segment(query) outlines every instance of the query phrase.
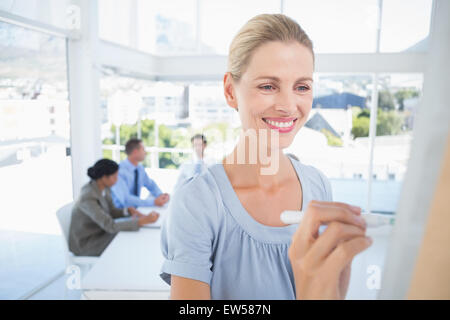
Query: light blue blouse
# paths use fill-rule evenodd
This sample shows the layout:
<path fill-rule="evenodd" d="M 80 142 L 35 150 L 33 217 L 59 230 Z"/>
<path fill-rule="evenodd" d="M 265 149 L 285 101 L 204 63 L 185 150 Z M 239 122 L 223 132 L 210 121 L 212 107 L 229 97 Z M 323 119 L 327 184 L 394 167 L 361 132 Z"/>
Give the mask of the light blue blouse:
<path fill-rule="evenodd" d="M 297 229 L 297 225 L 278 227 L 264 225 L 258 222 L 245 210 L 235 192 L 221 162 L 209 166 L 206 171 L 185 181 L 174 194 L 170 204 L 170 213 L 164 221 L 161 231 L 161 249 L 165 259 L 161 268 L 160 277 L 169 284 L 171 274 L 204 282 L 210 285 L 212 299 L 295 299 L 295 284 L 292 270 L 288 257 L 288 250 L 293 235 Z M 311 200 L 332 201 L 331 184 L 321 171 L 289 157 L 295 169 L 303 190 L 302 210 L 306 208 Z"/>

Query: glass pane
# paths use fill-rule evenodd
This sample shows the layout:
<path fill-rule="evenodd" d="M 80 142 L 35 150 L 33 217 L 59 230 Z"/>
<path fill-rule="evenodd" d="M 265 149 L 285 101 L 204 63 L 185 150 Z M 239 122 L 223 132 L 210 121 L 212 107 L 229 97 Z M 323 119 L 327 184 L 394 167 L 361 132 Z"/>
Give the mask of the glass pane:
<path fill-rule="evenodd" d="M 220 82 L 204 82 L 192 84 L 190 88 L 189 119 L 193 129 L 193 133 L 204 133 L 208 140 L 208 145 L 205 151 L 205 156 L 218 161 L 233 150 L 239 134 L 241 123 L 238 113 L 236 110 L 228 106 L 225 100 L 223 90 L 223 84 Z"/>
<path fill-rule="evenodd" d="M 153 0 L 99 0 L 99 37 L 106 40 L 147 52 L 163 55 L 175 55 L 180 54 L 193 53 L 197 51 L 196 34 L 196 0 L 173 0 L 164 2 Z"/>
<path fill-rule="evenodd" d="M 266 13 L 280 13 L 280 1 L 272 0 L 253 0 L 247 1 L 231 0 L 227 1 L 211 0 L 209 1 L 202 1 L 201 14 L 200 12 L 201 24 L 200 31 L 201 47 L 200 49 L 202 53 L 211 53 L 227 55 L 232 39 L 241 27 L 251 18 L 259 14 Z"/>
<path fill-rule="evenodd" d="M 407 167 L 410 151 L 416 108 L 420 100 L 423 80 L 421 74 L 379 74 L 378 89 L 377 132 L 374 145 L 373 172 L 371 187 L 371 212 L 391 215 L 395 214 L 405 172 Z M 375 228 L 368 228 L 366 234 L 374 239 L 373 245 L 367 250 L 356 256 L 352 265 L 352 274 L 347 299 L 376 299 L 380 286 L 375 277 L 383 272 L 387 250 L 390 246 L 392 227 L 391 225 Z M 370 112 L 364 110 L 358 115 L 360 120 L 369 120 Z M 368 146 L 368 137 L 359 138 L 361 145 Z M 368 277 L 361 277 L 364 273 Z"/>
<path fill-rule="evenodd" d="M 283 13 L 293 18 L 299 23 L 309 36 L 313 43 L 316 53 L 356 53 L 375 52 L 376 46 L 376 35 L 378 11 L 378 0 L 368 0 L 364 1 L 356 0 L 343 0 L 339 1 L 331 0 L 312 1 L 306 0 L 285 0 L 284 11 Z"/>
<path fill-rule="evenodd" d="M 189 155 L 187 154 L 182 153 L 162 152 L 163 153 L 159 153 L 159 167 L 163 169 L 178 169 L 181 164 L 182 163 L 189 160 Z"/>
<path fill-rule="evenodd" d="M 164 82 L 157 82 L 113 75 L 106 75 L 101 78 L 101 90 L 103 114 L 102 125 L 102 139 L 104 155 L 116 161 L 122 160 L 126 155 L 119 156 L 119 150 L 124 150 L 124 146 L 131 137 L 140 137 L 147 148 L 157 146 L 161 148 L 190 148 L 190 143 L 186 133 L 177 130 L 189 127 L 188 119 L 189 111 L 188 101 L 189 87 L 183 84 Z M 143 165 L 151 167 L 157 167 L 159 162 L 156 153 L 150 151 Z M 158 143 L 156 143 L 156 128 L 158 128 Z"/>
<path fill-rule="evenodd" d="M 400 0 L 383 0 L 382 23 L 380 45 L 380 51 L 385 52 L 414 51 L 426 51 L 428 46 L 428 37 L 430 26 L 432 0 L 412 0 L 407 2 Z"/>
<path fill-rule="evenodd" d="M 223 90 L 223 84 L 219 82 L 206 82 L 202 83 L 195 83 L 190 86 L 190 100 L 189 117 L 194 126 L 200 126 L 209 124 L 213 122 L 226 122 L 235 127 L 240 125 L 240 121 L 239 116 L 235 109 L 228 106 L 225 100 Z"/>
<path fill-rule="evenodd" d="M 145 91 L 147 87 L 152 86 L 152 82 L 108 74 L 101 77 L 100 85 L 102 114 L 102 123 L 101 127 L 104 155 L 118 162 L 126 157 L 123 152 L 125 143 L 132 137 L 138 138 L 138 125 L 142 113 L 146 106 L 145 99 L 142 95 L 143 90 Z M 145 120 L 141 124 L 141 135 L 146 146 L 153 146 L 155 141 L 154 134 L 154 127 L 153 122 L 149 122 Z"/>
<path fill-rule="evenodd" d="M 372 76 L 363 74 L 348 75 L 334 74 L 322 74 L 314 74 L 314 94 L 313 107 L 303 128 L 301 128 L 290 147 L 285 149 L 285 153 L 291 153 L 297 156 L 302 163 L 309 164 L 321 170 L 330 180 L 333 192 L 333 200 L 360 206 L 363 210 L 367 207 L 368 191 L 367 177 L 368 173 L 369 157 L 368 146 L 360 141 L 369 133 L 369 118 L 359 119 L 358 115 L 362 112 L 366 113 L 370 107 L 368 99 L 372 93 Z"/>
<path fill-rule="evenodd" d="M 145 0 L 138 0 L 137 29 L 138 48 L 144 51 L 154 53 L 160 55 L 174 55 L 192 53 L 197 52 L 196 35 L 196 22 L 197 16 L 196 12 L 197 4 L 197 0 L 173 0 L 169 1 Z"/>
<path fill-rule="evenodd" d="M 67 27 L 66 22 L 67 8 L 70 4 L 71 0 L 2 0 L 0 3 L 0 9 L 7 12 L 30 19 L 55 26 L 63 29 Z"/>
<path fill-rule="evenodd" d="M 70 147 L 69 103 L 68 99 L 65 40 L 0 22 L 0 194 L 5 195 L 2 199 L 2 209 L 0 216 L 2 229 L 10 229 L 35 232 L 61 234 L 55 214 L 60 207 L 72 200 L 71 158 L 66 155 L 66 148 Z"/>
<path fill-rule="evenodd" d="M 120 44 L 126 46 L 132 46 L 133 29 L 131 24 L 133 11 L 132 0 L 98 0 L 98 26 L 99 38 Z"/>
<path fill-rule="evenodd" d="M 64 249 L 60 234 L 60 229 L 56 216 L 56 211 L 65 204 L 72 201 L 71 157 L 66 155 L 70 144 L 69 104 L 68 97 L 65 40 L 0 22 L 0 191 L 2 203 L 0 234 L 0 295 L 2 299 L 18 299 L 59 273 L 64 267 Z"/>
<path fill-rule="evenodd" d="M 377 117 L 377 131 L 374 149 L 373 179 L 371 196 L 372 210 L 376 212 L 393 214 L 396 210 L 405 173 L 406 173 L 412 139 L 412 132 L 414 125 L 414 119 L 419 101 L 422 94 L 423 74 L 382 74 L 379 79 L 380 83 Z"/>

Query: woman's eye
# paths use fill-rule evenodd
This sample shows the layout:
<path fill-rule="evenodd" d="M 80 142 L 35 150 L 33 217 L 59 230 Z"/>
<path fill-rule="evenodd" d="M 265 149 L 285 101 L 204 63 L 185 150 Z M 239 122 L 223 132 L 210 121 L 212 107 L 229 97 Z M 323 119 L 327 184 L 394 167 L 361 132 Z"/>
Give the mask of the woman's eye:
<path fill-rule="evenodd" d="M 302 88 L 304 89 L 299 91 L 305 91 L 309 89 L 309 87 L 307 86 L 300 86 L 297 88 Z"/>
<path fill-rule="evenodd" d="M 275 88 L 271 85 L 264 85 L 259 88 L 266 90 L 271 90 Z M 305 91 L 309 90 L 309 87 L 307 86 L 298 86 L 300 87 L 296 87 L 298 88 L 296 89 L 301 88 L 301 89 L 297 91 Z"/>
<path fill-rule="evenodd" d="M 259 88 L 261 88 L 267 90 L 269 90 L 274 87 L 271 85 L 264 85 Z"/>

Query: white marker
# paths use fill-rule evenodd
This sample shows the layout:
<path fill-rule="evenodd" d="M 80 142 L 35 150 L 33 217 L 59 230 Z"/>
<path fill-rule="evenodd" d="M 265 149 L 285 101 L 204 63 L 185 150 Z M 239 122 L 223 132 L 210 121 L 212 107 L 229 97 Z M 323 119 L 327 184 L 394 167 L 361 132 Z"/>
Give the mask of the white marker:
<path fill-rule="evenodd" d="M 394 217 L 390 215 L 366 213 L 362 213 L 361 216 L 365 221 L 368 228 L 373 228 L 388 225 L 393 225 L 395 221 Z M 280 217 L 282 222 L 286 224 L 295 224 L 300 223 L 303 217 L 304 213 L 303 211 L 293 211 L 287 210 L 282 212 Z"/>

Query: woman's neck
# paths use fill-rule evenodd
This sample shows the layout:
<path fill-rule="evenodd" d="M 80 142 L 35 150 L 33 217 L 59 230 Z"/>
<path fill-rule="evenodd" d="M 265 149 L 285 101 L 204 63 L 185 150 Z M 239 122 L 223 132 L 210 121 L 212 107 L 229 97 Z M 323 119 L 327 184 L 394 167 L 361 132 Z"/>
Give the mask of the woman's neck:
<path fill-rule="evenodd" d="M 100 191 L 101 192 L 107 187 L 102 183 L 100 179 L 98 179 L 94 182 L 96 183 L 98 188 Z"/>
<path fill-rule="evenodd" d="M 250 152 L 256 152 L 251 149 L 248 143 L 243 144 L 242 140 L 240 140 L 233 151 L 223 159 L 222 163 L 233 186 L 246 187 L 253 187 L 258 186 L 266 189 L 270 189 L 282 183 L 289 175 L 286 165 L 289 161 L 288 157 L 282 152 L 282 149 L 272 149 L 268 148 L 264 157 L 265 159 L 261 159 L 258 151 L 253 158 L 249 158 Z M 274 170 L 268 170 L 270 174 L 263 174 L 264 170 L 272 166 Z M 243 162 L 238 159 L 243 159 L 242 150 L 245 150 L 245 161 Z M 267 164 L 265 160 L 269 160 Z"/>

